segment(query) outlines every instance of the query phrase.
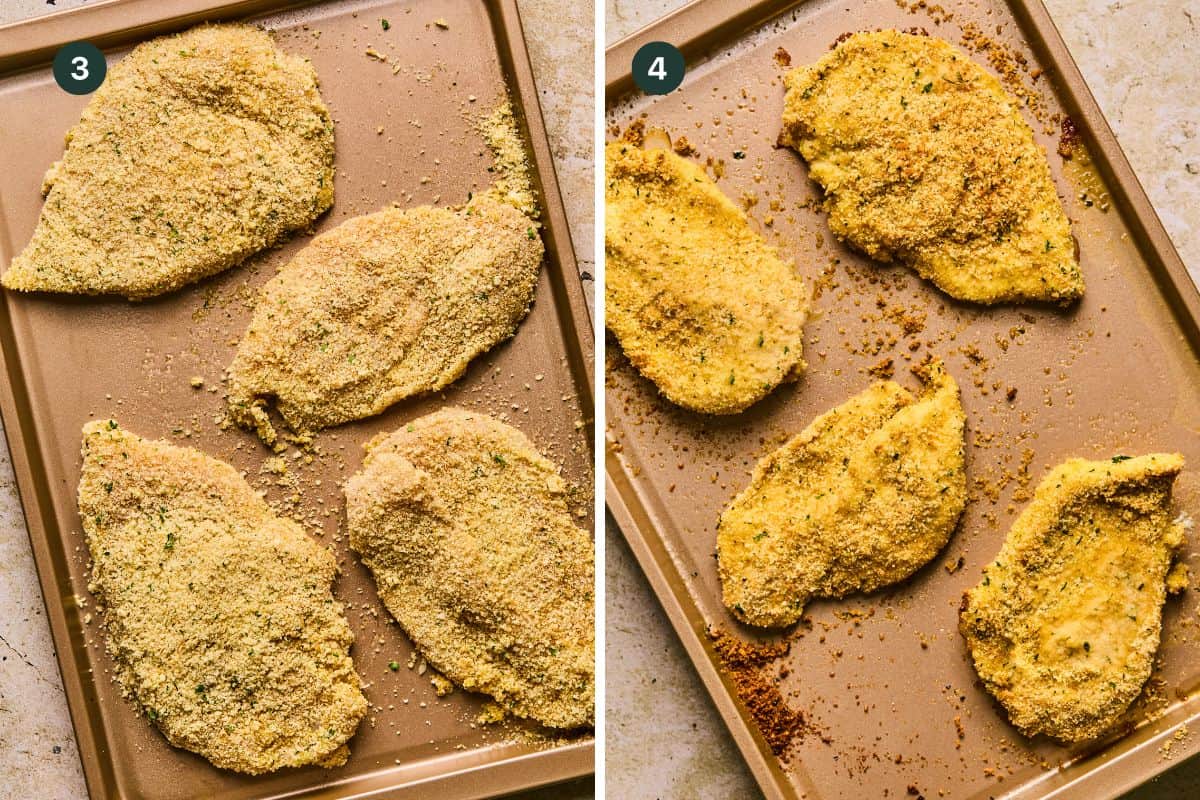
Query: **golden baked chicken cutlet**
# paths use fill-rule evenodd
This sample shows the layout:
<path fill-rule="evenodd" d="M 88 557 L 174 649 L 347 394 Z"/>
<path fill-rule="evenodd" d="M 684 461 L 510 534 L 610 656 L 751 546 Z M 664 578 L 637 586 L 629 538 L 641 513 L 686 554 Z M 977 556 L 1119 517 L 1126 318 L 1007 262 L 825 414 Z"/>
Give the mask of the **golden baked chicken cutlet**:
<path fill-rule="evenodd" d="M 964 415 L 957 385 L 940 362 L 931 361 L 917 369 L 925 385 L 917 398 L 894 381 L 879 382 L 813 421 L 804 431 L 756 464 L 750 484 L 723 512 L 718 527 L 718 567 L 726 606 L 742 621 L 755 626 L 780 627 L 796 623 L 809 599 L 873 591 L 907 578 L 933 558 L 948 541 L 965 506 Z"/>
<path fill-rule="evenodd" d="M 959 625 L 984 686 L 1006 710 L 1012 723 L 1028 737 L 1041 734 L 1070 743 L 1094 739 L 1112 728 L 1139 695 L 1152 670 L 1160 640 L 1163 607 L 1168 593 L 1182 591 L 1188 582 L 1186 566 L 1173 560 L 1184 541 L 1184 531 L 1170 509 L 1172 484 L 1184 465 L 1179 454 L 1156 454 L 1133 458 L 1121 456 L 1099 462 L 1073 458 L 1052 470 L 1039 485 L 1032 500 L 1013 525 L 999 554 L 985 569 L 983 581 L 965 594 Z"/>
<path fill-rule="evenodd" d="M 890 31 L 853 34 L 814 64 L 793 69 L 785 78 L 786 98 L 780 142 L 797 150 L 809 164 L 811 177 L 824 188 L 830 228 L 836 236 L 877 261 L 905 263 L 954 298 L 984 304 L 1036 301 L 1068 304 L 1085 291 L 1068 220 L 1053 184 L 1045 152 L 1020 114 L 1018 101 L 990 74 L 948 43 L 937 38 Z"/>
<path fill-rule="evenodd" d="M 277 516 L 233 467 L 192 449 L 142 439 L 109 420 L 88 423 L 83 430 L 83 467 L 77 500 L 93 564 L 90 587 L 104 609 L 104 628 L 119 683 L 172 745 L 195 752 L 224 769 L 253 774 L 312 764 L 339 766 L 348 758 L 347 744 L 368 708 L 348 651 L 354 638 L 331 588 L 337 569 L 333 555 L 308 537 L 296 522 Z"/>
<path fill-rule="evenodd" d="M 267 444 L 275 444 L 278 435 L 266 410 L 273 404 L 290 429 L 301 435 L 376 414 L 408 396 L 442 389 L 462 375 L 472 359 L 512 336 L 531 306 L 544 248 L 532 222 L 514 206 L 497 199 L 490 190 L 460 208 L 392 208 L 349 220 L 316 238 L 265 285 L 230 369 L 228 402 L 233 419 L 256 431 Z"/>
<path fill-rule="evenodd" d="M 345 486 L 350 543 L 374 575 L 380 598 L 430 664 L 454 683 L 470 691 L 491 695 L 503 710 L 553 728 L 572 729 L 594 725 L 594 563 L 591 537 L 574 523 L 566 499 L 567 485 L 554 467 L 521 432 L 480 412 L 448 407 L 371 441 L 363 467 Z"/>
<path fill-rule="evenodd" d="M 806 367 L 802 358 L 803 328 L 809 309 L 810 293 L 791 265 L 751 227 L 745 214 L 723 194 L 701 168 L 669 151 L 644 149 L 624 140 L 606 146 L 606 322 L 632 364 L 671 401 L 690 410 L 712 414 L 736 414 L 761 399 L 782 382 L 795 380 Z"/>
<path fill-rule="evenodd" d="M 309 224 L 333 203 L 334 136 L 332 119 L 319 94 L 315 70 L 307 60 L 281 52 L 267 32 L 244 25 L 205 26 L 143 43 L 114 65 L 68 134 L 64 157 L 50 168 L 43 183 L 44 204 L 31 241 L 1 277 L 7 289 L 95 295 L 120 295 L 136 300 L 162 294 L 229 268 Z"/>

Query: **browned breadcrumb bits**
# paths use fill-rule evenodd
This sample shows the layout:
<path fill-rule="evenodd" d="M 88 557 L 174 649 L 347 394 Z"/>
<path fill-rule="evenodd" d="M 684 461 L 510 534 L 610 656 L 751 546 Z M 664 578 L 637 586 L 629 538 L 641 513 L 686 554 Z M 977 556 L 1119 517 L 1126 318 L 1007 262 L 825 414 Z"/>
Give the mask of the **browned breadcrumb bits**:
<path fill-rule="evenodd" d="M 676 154 L 685 157 L 698 156 L 699 152 L 689 141 L 685 136 L 678 136 L 673 143 L 672 148 Z"/>
<path fill-rule="evenodd" d="M 962 42 L 964 46 L 985 58 L 1007 89 L 1020 99 L 1033 115 L 1044 124 L 1048 119 L 1041 96 L 1032 86 L 1038 75 L 1034 76 L 1027 57 L 1021 52 L 995 37 L 987 35 L 980 26 L 970 22 L 962 24 Z"/>
<path fill-rule="evenodd" d="M 708 634 L 724 667 L 731 675 L 738 695 L 749 711 L 756 725 L 774 754 L 787 763 L 792 745 L 801 739 L 808 729 L 803 714 L 788 704 L 767 668 L 771 663 L 787 655 L 790 648 L 789 643 L 752 643 L 741 640 L 723 630 L 709 627 Z"/>
<path fill-rule="evenodd" d="M 851 30 L 838 35 L 831 44 L 829 49 L 831 50 L 835 49 L 838 45 L 852 37 L 855 34 Z"/>
<path fill-rule="evenodd" d="M 782 67 L 790 67 L 792 63 L 792 59 L 790 53 L 782 47 L 779 47 L 774 54 L 774 60 L 776 64 Z"/>
<path fill-rule="evenodd" d="M 901 9 L 913 14 L 924 12 L 935 25 L 940 25 L 944 22 L 948 22 L 954 20 L 954 13 L 947 10 L 940 4 L 930 3 L 925 0 L 896 0 L 896 5 Z"/>
<path fill-rule="evenodd" d="M 635 147 L 642 147 L 645 137 L 645 121 L 642 119 L 637 119 L 630 124 L 620 136 L 621 141 L 625 142 Z"/>
<path fill-rule="evenodd" d="M 886 358 L 867 370 L 869 374 L 879 379 L 890 379 L 894 374 L 894 361 L 890 358 Z"/>
<path fill-rule="evenodd" d="M 1071 159 L 1075 149 L 1081 140 L 1078 130 L 1072 118 L 1068 116 L 1064 116 L 1061 121 L 1061 133 L 1057 151 L 1060 156 L 1065 159 Z"/>

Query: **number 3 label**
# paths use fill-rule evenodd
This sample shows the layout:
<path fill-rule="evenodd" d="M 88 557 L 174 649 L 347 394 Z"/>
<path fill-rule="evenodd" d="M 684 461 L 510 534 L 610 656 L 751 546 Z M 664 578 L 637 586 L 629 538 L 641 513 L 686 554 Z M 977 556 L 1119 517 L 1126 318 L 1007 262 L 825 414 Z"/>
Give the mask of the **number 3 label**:
<path fill-rule="evenodd" d="M 70 77 L 76 81 L 81 81 L 85 80 L 89 77 L 90 73 L 88 69 L 88 61 L 86 57 L 82 56 L 76 56 L 71 59 L 71 63 L 76 67 L 76 70 L 70 73 Z"/>
<path fill-rule="evenodd" d="M 634 81 L 639 88 L 647 94 L 662 95 L 671 92 L 681 84 L 685 73 L 685 63 L 682 53 L 674 46 L 665 42 L 651 42 L 641 47 L 634 56 L 632 63 L 632 72 Z"/>
<path fill-rule="evenodd" d="M 93 92 L 103 83 L 107 70 L 104 54 L 93 45 L 87 42 L 73 42 L 62 47 L 55 56 L 53 63 L 53 75 L 60 88 L 73 95 L 85 95 Z"/>

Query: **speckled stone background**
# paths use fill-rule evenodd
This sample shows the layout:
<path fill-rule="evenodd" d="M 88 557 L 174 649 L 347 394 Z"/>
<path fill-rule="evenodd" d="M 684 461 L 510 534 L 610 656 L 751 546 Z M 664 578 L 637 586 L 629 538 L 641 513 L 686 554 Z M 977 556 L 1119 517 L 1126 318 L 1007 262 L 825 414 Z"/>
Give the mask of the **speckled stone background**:
<path fill-rule="evenodd" d="M 1200 282 L 1200 99 L 1200 2 L 1169 0 L 1044 0 L 1121 144 L 1194 279 Z M 607 612 L 607 740 L 606 791 L 609 798 L 648 798 L 688 800 L 761 797 L 616 526 L 609 517 L 606 536 Z M 606 44 L 611 44 L 683 4 L 678 0 L 606 0 Z M 1200 797 L 1200 758 L 1175 767 L 1166 775 L 1129 795 L 1125 800 L 1162 800 Z"/>
<path fill-rule="evenodd" d="M 86 793 L 68 714 L 6 445 L 0 440 L 0 800 L 80 800 Z M 557 0 L 518 0 L 578 262 L 585 276 L 591 276 L 593 261 L 593 57 L 595 41 L 592 4 Z M 0 0 L 0 24 L 60 9 L 84 6 L 88 0 Z M 583 800 L 594 796 L 593 780 L 587 779 L 518 796 L 520 800 Z M 21 120 L 3 120 L 3 126 L 22 124 Z M 592 285 L 589 278 L 584 285 L 590 294 Z"/>

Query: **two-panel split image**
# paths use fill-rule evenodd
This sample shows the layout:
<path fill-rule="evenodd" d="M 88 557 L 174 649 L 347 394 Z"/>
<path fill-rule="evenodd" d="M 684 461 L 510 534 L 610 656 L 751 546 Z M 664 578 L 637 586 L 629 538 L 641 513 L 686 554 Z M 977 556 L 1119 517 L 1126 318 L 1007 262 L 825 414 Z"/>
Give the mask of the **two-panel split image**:
<path fill-rule="evenodd" d="M 1079 0 L 664 0 L 578 4 L 554 0 L 5 0 L 0 7 L 0 619 L 0 800 L 383 800 L 751 800 L 1200 798 L 1200 476 L 1200 55 L 1191 0 L 1098 3 Z"/>

